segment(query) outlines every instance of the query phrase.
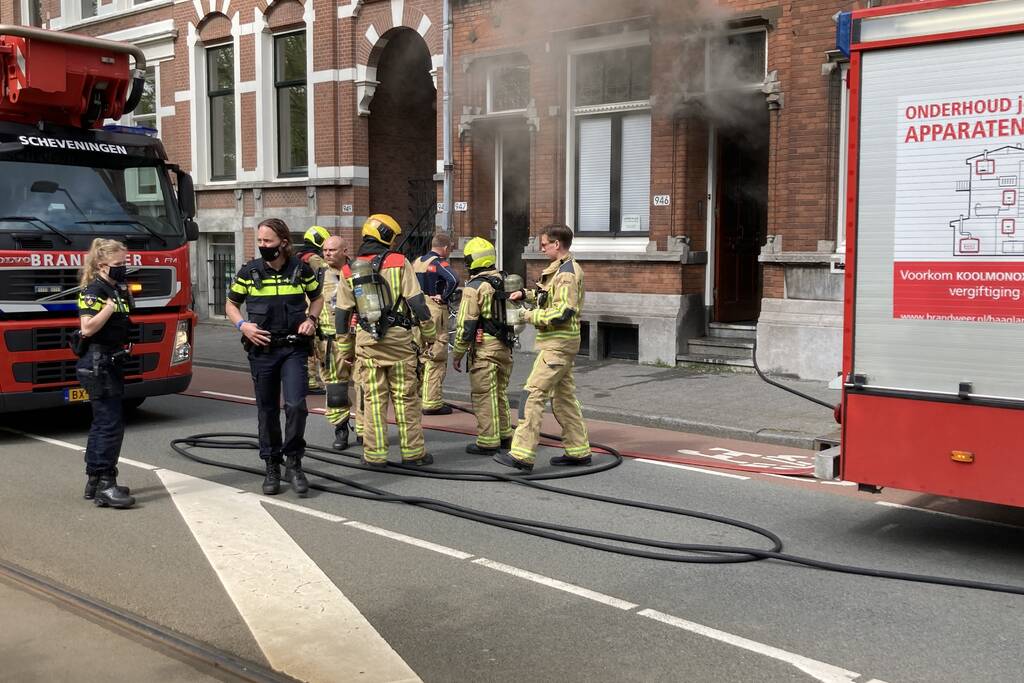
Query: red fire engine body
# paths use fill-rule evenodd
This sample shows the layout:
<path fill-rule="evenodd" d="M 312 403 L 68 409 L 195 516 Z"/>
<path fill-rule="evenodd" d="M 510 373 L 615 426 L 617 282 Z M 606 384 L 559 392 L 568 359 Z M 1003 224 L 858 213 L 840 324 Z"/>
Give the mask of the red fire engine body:
<path fill-rule="evenodd" d="M 840 452 L 819 456 L 818 476 L 838 476 L 873 491 L 884 486 L 1024 507 L 1024 209 L 1018 195 L 1024 180 L 1024 0 L 934 0 L 841 14 L 838 47 L 850 57 L 843 375 L 842 434 Z"/>
<path fill-rule="evenodd" d="M 78 325 L 79 268 L 93 238 L 116 238 L 128 246 L 129 286 L 138 308 L 131 318 L 132 355 L 125 363 L 126 401 L 137 404 L 149 396 L 183 391 L 190 383 L 194 322 L 191 295 L 188 241 L 196 238 L 194 190 L 190 176 L 168 162 L 162 144 L 148 130 L 98 125 L 132 111 L 143 95 L 145 56 L 137 47 L 110 41 L 19 26 L 0 26 L 0 327 L 0 412 L 50 407 L 89 398 L 76 381 L 75 360 L 67 341 Z M 177 193 L 171 183 L 170 174 L 176 175 Z"/>

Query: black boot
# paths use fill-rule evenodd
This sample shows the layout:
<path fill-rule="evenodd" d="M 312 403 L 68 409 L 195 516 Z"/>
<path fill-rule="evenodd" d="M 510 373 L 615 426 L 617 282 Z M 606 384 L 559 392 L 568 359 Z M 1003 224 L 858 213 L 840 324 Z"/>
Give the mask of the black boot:
<path fill-rule="evenodd" d="M 300 457 L 289 456 L 286 460 L 284 479 L 290 482 L 295 493 L 301 497 L 305 496 L 309 489 L 308 481 L 302 469 Z"/>
<path fill-rule="evenodd" d="M 483 447 L 475 443 L 470 443 L 465 447 L 465 451 L 470 454 L 476 455 L 493 456 L 500 450 L 496 447 Z"/>
<path fill-rule="evenodd" d="M 500 449 L 505 450 L 511 450 L 513 437 L 509 436 L 501 439 L 500 442 Z"/>
<path fill-rule="evenodd" d="M 94 505 L 101 507 L 110 507 L 120 509 L 129 508 L 135 504 L 135 499 L 129 493 L 127 487 L 118 486 L 116 480 L 116 469 L 99 475 L 94 498 Z"/>
<path fill-rule="evenodd" d="M 422 415 L 450 415 L 453 413 L 453 409 L 447 405 L 443 405 L 435 408 L 427 408 L 422 410 Z"/>
<path fill-rule="evenodd" d="M 332 445 L 334 450 L 343 451 L 349 447 L 349 428 L 347 423 L 344 422 L 335 426 L 335 439 Z"/>
<path fill-rule="evenodd" d="M 267 459 L 266 464 L 266 475 L 262 487 L 264 495 L 277 495 L 280 491 L 281 474 L 279 461 Z"/>
<path fill-rule="evenodd" d="M 98 483 L 100 478 L 100 474 L 89 474 L 87 477 L 87 482 L 85 487 L 83 496 L 85 500 L 90 500 L 94 499 L 97 489 Z"/>

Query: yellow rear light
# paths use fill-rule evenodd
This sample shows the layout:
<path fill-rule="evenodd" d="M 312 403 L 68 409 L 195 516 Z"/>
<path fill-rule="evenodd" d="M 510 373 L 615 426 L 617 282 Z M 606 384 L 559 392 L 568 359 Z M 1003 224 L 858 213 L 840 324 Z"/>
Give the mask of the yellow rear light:
<path fill-rule="evenodd" d="M 951 451 L 951 458 L 954 462 L 967 463 L 973 463 L 975 459 L 975 455 L 973 452 L 957 450 Z"/>
<path fill-rule="evenodd" d="M 132 294 L 138 294 L 142 292 L 143 288 L 141 283 L 129 283 L 129 289 Z"/>

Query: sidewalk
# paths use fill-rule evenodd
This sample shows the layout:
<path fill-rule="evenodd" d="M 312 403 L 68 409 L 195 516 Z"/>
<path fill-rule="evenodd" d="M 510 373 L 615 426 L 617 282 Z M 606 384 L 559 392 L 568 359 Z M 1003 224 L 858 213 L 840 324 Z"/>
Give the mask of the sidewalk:
<path fill-rule="evenodd" d="M 752 372 L 697 365 L 673 368 L 649 366 L 620 361 L 591 361 L 580 357 L 576 367 L 577 390 L 586 417 L 728 438 L 813 449 L 813 439 L 835 432 L 838 428 L 829 410 L 767 384 Z M 195 361 L 198 365 L 248 371 L 248 366 L 236 331 L 229 323 L 205 322 L 197 326 Z M 532 366 L 533 354 L 517 353 L 509 389 L 514 406 Z M 468 375 L 449 369 L 445 384 L 445 395 L 449 400 L 469 402 Z M 839 391 L 828 389 L 826 382 L 783 380 L 787 385 L 831 403 L 840 401 Z"/>

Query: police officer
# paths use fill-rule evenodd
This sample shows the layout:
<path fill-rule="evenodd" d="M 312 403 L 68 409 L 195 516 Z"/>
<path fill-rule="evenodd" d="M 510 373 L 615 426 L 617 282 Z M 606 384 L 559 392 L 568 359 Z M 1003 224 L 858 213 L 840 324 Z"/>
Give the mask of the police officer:
<path fill-rule="evenodd" d="M 499 451 L 493 459 L 503 465 L 528 471 L 533 469 L 545 403 L 551 398 L 554 416 L 561 427 L 565 455 L 551 458 L 550 464 L 555 466 L 584 465 L 591 463 L 591 452 L 580 404 L 576 398 L 573 371 L 575 357 L 580 347 L 580 317 L 584 301 L 584 286 L 583 271 L 569 251 L 572 241 L 572 231 L 565 225 L 550 225 L 542 229 L 539 239 L 541 249 L 550 261 L 535 288 L 509 294 L 509 298 L 538 304 L 535 309 L 523 311 L 523 320 L 537 328 L 536 357 L 525 387 L 528 396 L 525 407 L 525 418 L 516 428 L 510 451 Z"/>
<path fill-rule="evenodd" d="M 360 382 L 364 396 L 363 463 L 376 468 L 386 467 L 388 454 L 387 423 L 386 419 L 389 399 L 394 406 L 402 459 L 406 464 L 427 465 L 433 462 L 432 456 L 425 451 L 416 378 L 417 357 L 411 329 L 418 324 L 425 343 L 433 343 L 435 331 L 430 312 L 411 265 L 401 254 L 390 250 L 402 230 L 397 222 L 387 214 L 374 214 L 364 224 L 361 232 L 363 239 L 355 260 L 343 267 L 343 277 L 338 288 L 336 330 L 346 358 L 356 357 L 360 367 Z"/>
<path fill-rule="evenodd" d="M 493 244 L 477 236 L 466 244 L 463 251 L 470 278 L 464 288 L 457 318 L 453 351 L 453 368 L 460 372 L 463 358 L 468 352 L 472 403 L 477 422 L 477 440 L 466 447 L 468 454 L 496 455 L 499 447 L 509 449 L 513 433 L 507 392 L 513 361 L 514 331 L 505 314 L 504 277 L 495 267 L 496 255 Z"/>
<path fill-rule="evenodd" d="M 88 394 L 93 416 L 88 437 L 85 455 L 87 481 L 84 496 L 100 507 L 129 508 L 136 502 L 128 488 L 117 485 L 117 465 L 124 434 L 123 407 L 124 386 L 121 360 L 128 355 L 129 327 L 129 314 L 134 306 L 126 286 L 126 246 L 115 240 L 98 238 L 93 241 L 85 258 L 81 274 L 81 289 L 78 299 L 81 338 L 75 350 L 80 357 L 76 364 L 76 375 Z"/>
<path fill-rule="evenodd" d="M 295 492 L 303 496 L 309 489 L 301 464 L 305 446 L 304 431 L 307 414 L 306 395 L 307 364 L 311 344 L 322 305 L 321 284 L 311 267 L 292 255 L 289 229 L 282 219 L 270 218 L 260 223 L 257 230 L 257 242 L 261 258 L 249 262 L 241 268 L 229 290 L 225 309 L 230 320 L 242 333 L 254 382 L 258 412 L 260 455 L 267 468 L 262 491 L 267 495 L 276 495 L 280 490 L 282 454 L 286 460 L 285 480 L 290 481 Z M 283 441 L 279 417 L 282 392 L 285 406 L 285 429 Z M 239 308 L 244 302 L 249 319 L 243 318 Z"/>
<path fill-rule="evenodd" d="M 323 255 L 327 266 L 323 272 L 323 293 L 324 305 L 320 315 L 320 333 L 318 337 L 319 354 L 323 359 L 323 378 L 327 391 L 327 406 L 325 417 L 334 430 L 335 438 L 333 446 L 336 450 L 345 450 L 349 445 L 349 424 L 352 402 L 348 395 L 348 387 L 352 374 L 352 362 L 346 359 L 336 338 L 335 321 L 335 312 L 338 286 L 341 278 L 341 268 L 349 261 L 348 252 L 341 237 L 331 236 L 323 244 Z"/>
<path fill-rule="evenodd" d="M 450 235 L 438 232 L 433 238 L 431 251 L 414 261 L 413 267 L 426 300 L 437 334 L 434 344 L 423 344 L 421 348 L 422 377 L 421 396 L 422 413 L 429 415 L 446 415 L 452 413 L 452 408 L 443 403 L 443 383 L 447 366 L 449 302 L 460 281 L 447 260 L 451 252 L 452 240 Z"/>
<path fill-rule="evenodd" d="M 295 255 L 303 262 L 308 264 L 322 281 L 328 266 L 323 254 L 324 245 L 330 236 L 329 230 L 321 226 L 314 225 L 307 229 L 303 237 L 303 245 L 296 250 Z M 327 381 L 323 378 L 326 360 L 323 354 L 323 345 L 316 343 L 308 365 L 308 393 L 312 394 L 321 395 L 325 393 L 325 389 L 320 384 Z"/>

